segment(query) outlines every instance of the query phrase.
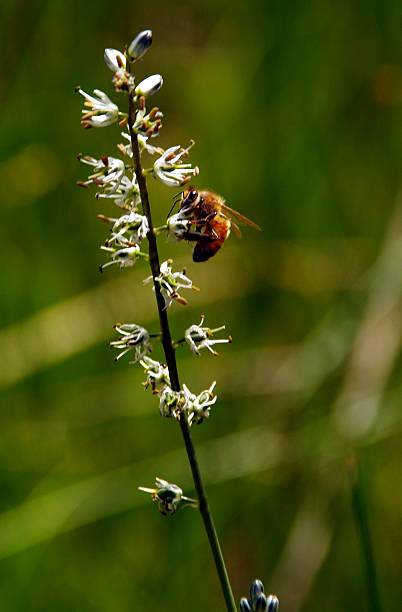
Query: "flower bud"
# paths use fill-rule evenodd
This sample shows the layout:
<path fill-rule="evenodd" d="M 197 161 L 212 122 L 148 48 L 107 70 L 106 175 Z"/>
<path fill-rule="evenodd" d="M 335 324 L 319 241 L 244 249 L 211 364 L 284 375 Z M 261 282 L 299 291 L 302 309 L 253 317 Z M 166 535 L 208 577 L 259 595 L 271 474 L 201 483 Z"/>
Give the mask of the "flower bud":
<path fill-rule="evenodd" d="M 151 45 L 152 43 L 152 30 L 144 30 L 139 33 L 132 41 L 128 48 L 128 53 L 129 57 L 133 60 L 137 60 L 143 56 Z"/>
<path fill-rule="evenodd" d="M 135 89 L 135 94 L 138 96 L 145 96 L 147 97 L 152 95 L 158 91 L 162 87 L 163 83 L 163 79 L 161 75 L 156 74 L 148 77 L 139 83 Z"/>
<path fill-rule="evenodd" d="M 252 606 L 253 611 L 258 612 L 266 612 L 267 604 L 267 600 L 264 594 L 260 593 L 253 601 Z"/>
<path fill-rule="evenodd" d="M 250 587 L 250 597 L 253 602 L 261 593 L 264 593 L 264 586 L 261 580 L 257 579 L 252 582 L 252 583 Z"/>
<path fill-rule="evenodd" d="M 242 598 L 240 601 L 240 612 L 252 612 L 252 609 L 247 599 L 248 598 Z"/>
<path fill-rule="evenodd" d="M 126 59 L 123 53 L 118 50 L 111 48 L 106 48 L 104 51 L 104 60 L 108 68 L 114 72 L 116 72 L 121 69 L 126 69 Z"/>
<path fill-rule="evenodd" d="M 267 603 L 266 612 L 277 612 L 279 608 L 279 599 L 274 595 L 269 595 L 267 598 Z"/>

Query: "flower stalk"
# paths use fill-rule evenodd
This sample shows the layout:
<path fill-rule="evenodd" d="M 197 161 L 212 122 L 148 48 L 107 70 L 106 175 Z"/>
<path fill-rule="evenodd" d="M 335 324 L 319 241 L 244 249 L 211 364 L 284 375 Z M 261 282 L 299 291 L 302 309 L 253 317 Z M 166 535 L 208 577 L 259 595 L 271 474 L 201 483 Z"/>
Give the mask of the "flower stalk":
<path fill-rule="evenodd" d="M 156 280 L 160 275 L 161 271 L 156 236 L 154 229 L 146 181 L 142 168 L 140 147 L 137 132 L 133 129 L 136 119 L 135 93 L 129 92 L 128 97 L 128 126 L 131 144 L 133 166 L 141 198 L 143 215 L 147 218 L 149 230 L 147 234 L 149 253 L 149 262 L 152 274 L 158 311 L 161 334 L 161 340 L 164 351 L 166 363 L 169 373 L 171 389 L 179 393 L 181 389 L 174 347 L 171 335 L 165 300 L 162 294 L 160 285 Z M 228 612 L 235 612 L 237 609 L 216 530 L 214 524 L 202 478 L 194 444 L 193 443 L 186 414 L 182 411 L 179 417 L 180 426 L 193 478 L 198 500 L 198 505 L 207 535 L 215 563 L 226 605 Z M 132 62 L 128 61 L 127 71 L 132 74 Z"/>

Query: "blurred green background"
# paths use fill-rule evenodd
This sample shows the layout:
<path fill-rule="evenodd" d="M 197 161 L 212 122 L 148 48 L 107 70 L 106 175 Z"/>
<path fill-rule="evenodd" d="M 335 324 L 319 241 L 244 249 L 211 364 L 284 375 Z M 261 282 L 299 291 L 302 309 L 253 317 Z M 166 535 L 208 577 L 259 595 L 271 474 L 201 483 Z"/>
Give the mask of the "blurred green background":
<path fill-rule="evenodd" d="M 261 235 L 246 228 L 242 241 L 232 237 L 213 261 L 194 265 L 189 245 L 160 242 L 162 256 L 172 255 L 202 289 L 185 308 L 175 304 L 169 313 L 175 338 L 204 311 L 211 327 L 225 323 L 235 342 L 222 348 L 219 359 L 204 353 L 198 360 L 184 347 L 178 353 L 181 378 L 197 392 L 216 379 L 219 401 L 209 422 L 192 430 L 237 600 L 247 592 L 250 581 L 259 576 L 280 598 L 283 612 L 369 610 L 367 580 L 354 498 L 360 494 L 369 520 L 383 610 L 398 610 L 402 599 L 401 468 L 402 205 L 400 180 L 402 73 L 399 63 L 400 5 L 396 0 L 281 2 L 176 1 L 132 2 L 3 1 L 0 10 L 3 60 L 0 79 L 1 123 L 0 183 L 2 264 L 1 269 L 0 606 L 3 611 L 45 612 L 216 611 L 225 609 L 199 514 L 188 509 L 169 519 L 161 516 L 137 485 L 151 486 L 156 475 L 181 484 L 187 495 L 195 494 L 178 426 L 159 417 L 156 400 L 141 389 L 141 368 L 129 366 L 127 358 L 115 365 L 109 346 L 115 321 L 135 321 L 157 331 L 152 292 L 140 282 L 149 273 L 145 264 L 123 271 L 113 267 L 99 275 L 106 228 L 96 220 L 96 213 L 115 214 L 113 207 L 74 185 L 87 171 L 74 158 L 78 152 L 116 155 L 118 128 L 85 131 L 79 126 L 81 99 L 73 94 L 74 85 L 108 91 L 116 101 L 102 57 L 104 47 L 122 48 L 140 29 L 153 28 L 154 45 L 139 66 L 140 77 L 160 71 L 166 83 L 154 100 L 166 114 L 160 146 L 196 142 L 191 158 L 201 169 L 198 185 L 221 192 L 230 204 L 263 226 Z M 156 224 L 163 223 L 175 192 L 151 182 L 150 189 Z M 360 465 L 361 475 L 353 496 L 354 464 Z"/>

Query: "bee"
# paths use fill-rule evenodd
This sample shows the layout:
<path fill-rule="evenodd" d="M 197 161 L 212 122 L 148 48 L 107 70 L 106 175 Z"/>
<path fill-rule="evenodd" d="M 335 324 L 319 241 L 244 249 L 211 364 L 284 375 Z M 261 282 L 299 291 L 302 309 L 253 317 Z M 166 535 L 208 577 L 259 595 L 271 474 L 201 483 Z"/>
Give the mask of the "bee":
<path fill-rule="evenodd" d="M 215 193 L 206 190 L 198 191 L 194 187 L 190 187 L 182 193 L 181 200 L 180 212 L 194 224 L 195 230 L 184 232 L 183 239 L 196 242 L 193 252 L 193 262 L 205 262 L 216 254 L 229 236 L 232 228 L 237 235 L 241 236 L 240 227 L 230 218 L 233 217 L 238 221 L 260 231 L 262 230 L 258 225 L 226 204 L 223 198 Z"/>

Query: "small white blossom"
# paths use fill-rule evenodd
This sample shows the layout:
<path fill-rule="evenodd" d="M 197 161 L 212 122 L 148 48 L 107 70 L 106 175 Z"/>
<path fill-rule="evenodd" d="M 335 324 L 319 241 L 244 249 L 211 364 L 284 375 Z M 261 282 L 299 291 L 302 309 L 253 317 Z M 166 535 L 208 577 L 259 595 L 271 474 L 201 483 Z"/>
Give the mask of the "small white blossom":
<path fill-rule="evenodd" d="M 107 184 L 112 184 L 113 188 L 117 188 L 120 183 L 125 171 L 125 165 L 122 160 L 108 156 L 104 156 L 99 159 L 94 158 L 90 156 L 78 156 L 78 158 L 81 162 L 94 168 L 94 172 L 89 176 L 87 181 L 80 181 L 79 185 L 86 187 L 92 184 L 96 184 L 98 186 L 103 186 Z"/>
<path fill-rule="evenodd" d="M 173 238 L 177 240 L 183 240 L 187 232 L 189 232 L 192 224 L 192 220 L 188 218 L 185 214 L 180 211 L 179 212 L 169 217 L 166 222 L 167 230 L 167 234 L 168 238 Z"/>
<path fill-rule="evenodd" d="M 100 266 L 100 271 L 103 271 L 105 268 L 115 264 L 117 264 L 120 268 L 131 267 L 136 263 L 139 258 L 147 258 L 148 256 L 140 251 L 140 246 L 136 245 L 128 247 L 120 248 L 118 249 L 114 247 L 102 245 L 100 248 L 105 251 L 110 253 L 111 259 L 112 260 Z"/>
<path fill-rule="evenodd" d="M 114 72 L 126 68 L 126 60 L 125 56 L 121 51 L 111 48 L 106 48 L 104 51 L 104 59 L 106 64 L 108 68 Z"/>
<path fill-rule="evenodd" d="M 146 356 L 139 360 L 144 369 L 146 374 L 146 380 L 143 384 L 146 389 L 150 385 L 152 390 L 156 394 L 161 387 L 170 386 L 170 381 L 169 372 L 167 366 Z"/>
<path fill-rule="evenodd" d="M 137 134 L 141 134 L 150 137 L 156 137 L 159 133 L 162 126 L 162 122 L 163 114 L 158 107 L 153 107 L 148 114 L 145 107 L 140 109 L 136 113 L 135 120 L 133 125 L 133 129 Z"/>
<path fill-rule="evenodd" d="M 119 117 L 119 110 L 118 108 L 103 91 L 97 89 L 93 90 L 94 96 L 86 93 L 81 88 L 77 88 L 77 91 L 85 98 L 84 106 L 86 107 L 82 112 L 81 124 L 82 124 L 84 128 L 97 127 L 105 127 L 111 125 L 117 121 Z"/>
<path fill-rule="evenodd" d="M 144 328 L 136 324 L 115 324 L 114 329 L 122 336 L 117 340 L 110 342 L 110 346 L 118 349 L 121 351 L 114 360 L 117 361 L 130 351 L 134 352 L 134 360 L 130 363 L 134 363 L 139 361 L 152 351 L 152 346 L 150 342 L 150 337 L 148 331 Z"/>
<path fill-rule="evenodd" d="M 204 316 L 203 314 L 199 325 L 191 325 L 185 332 L 185 339 L 189 346 L 191 351 L 200 356 L 200 351 L 205 348 L 209 350 L 214 355 L 219 355 L 212 347 L 217 344 L 231 343 L 232 339 L 231 336 L 223 339 L 213 339 L 214 334 L 225 329 L 225 325 L 213 329 L 203 326 L 204 320 Z"/>
<path fill-rule="evenodd" d="M 149 225 L 146 216 L 138 214 L 134 210 L 128 214 L 122 216 L 118 218 L 113 218 L 102 215 L 98 215 L 98 218 L 109 223 L 113 224 L 111 232 L 111 236 L 106 243 L 109 246 L 114 243 L 120 246 L 133 246 L 133 245 L 141 242 L 141 240 L 145 238 L 149 230 Z"/>
<path fill-rule="evenodd" d="M 159 512 L 164 515 L 173 515 L 178 509 L 187 506 L 198 508 L 198 501 L 184 496 L 181 488 L 175 484 L 171 483 L 160 478 L 156 478 L 155 487 L 157 488 L 138 487 L 140 491 L 150 493 L 153 501 L 157 504 Z"/>
<path fill-rule="evenodd" d="M 133 90 L 135 80 L 133 75 L 126 71 L 126 59 L 124 55 L 121 51 L 115 49 L 107 48 L 104 52 L 104 59 L 107 66 L 114 73 L 112 81 L 116 91 L 121 92 L 121 91 L 128 92 Z"/>
<path fill-rule="evenodd" d="M 183 394 L 186 400 L 185 411 L 187 415 L 188 422 L 190 426 L 194 423 L 200 424 L 209 417 L 211 405 L 214 405 L 217 400 L 217 396 L 213 392 L 216 382 L 215 380 L 211 385 L 209 389 L 204 390 L 198 395 L 193 394 L 184 383 L 183 386 Z"/>
<path fill-rule="evenodd" d="M 198 288 L 194 286 L 191 279 L 186 276 L 184 272 L 172 272 L 172 260 L 170 259 L 163 262 L 160 267 L 160 274 L 155 278 L 155 282 L 159 284 L 160 290 L 165 302 L 165 310 L 169 307 L 174 299 L 185 306 L 188 302 L 178 293 L 179 289 L 183 288 L 198 291 Z M 145 284 L 152 281 L 154 277 L 150 276 L 143 280 Z M 152 290 L 156 290 L 154 286 Z"/>
<path fill-rule="evenodd" d="M 192 177 L 199 174 L 199 167 L 192 167 L 190 163 L 182 163 L 181 161 L 182 157 L 186 156 L 194 143 L 193 141 L 188 148 L 184 149 L 179 145 L 168 148 L 155 162 L 153 168 L 154 175 L 162 181 L 165 185 L 174 187 L 178 186 L 182 186 L 191 180 Z"/>
<path fill-rule="evenodd" d="M 103 192 L 97 194 L 96 198 L 103 198 L 112 199 L 117 206 L 130 210 L 136 210 L 141 203 L 139 188 L 135 176 L 131 181 L 125 174 L 117 185 L 114 181 L 106 185 Z"/>
<path fill-rule="evenodd" d="M 155 74 L 148 77 L 143 80 L 137 85 L 135 89 L 135 95 L 140 96 L 148 97 L 152 95 L 158 91 L 162 87 L 163 83 L 163 77 L 159 74 Z"/>
<path fill-rule="evenodd" d="M 141 58 L 146 52 L 152 44 L 152 30 L 144 30 L 139 33 L 132 41 L 129 46 L 127 51 L 129 56 L 131 60 L 137 60 Z"/>
<path fill-rule="evenodd" d="M 164 151 L 162 148 L 153 146 L 148 143 L 148 139 L 149 137 L 142 134 L 137 134 L 140 151 L 145 151 L 151 155 L 161 155 Z M 128 131 L 121 132 L 122 137 L 127 141 L 127 144 L 119 144 L 118 147 L 121 152 L 125 155 L 131 158 L 133 157 L 131 141 L 131 137 Z"/>

